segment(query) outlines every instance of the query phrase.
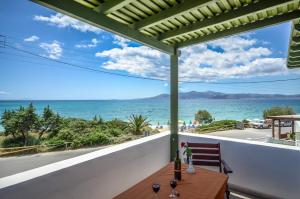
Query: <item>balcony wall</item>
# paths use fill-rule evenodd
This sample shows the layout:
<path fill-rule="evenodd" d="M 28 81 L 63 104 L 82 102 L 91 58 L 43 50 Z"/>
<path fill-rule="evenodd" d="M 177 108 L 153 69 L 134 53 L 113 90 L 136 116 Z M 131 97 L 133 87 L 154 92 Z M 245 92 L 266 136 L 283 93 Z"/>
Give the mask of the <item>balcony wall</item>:
<path fill-rule="evenodd" d="M 0 179 L 0 199 L 7 199 L 25 198 L 36 199 L 58 199 L 62 198 L 83 199 L 110 198 L 127 189 L 164 166 L 169 162 L 169 156 L 170 150 L 168 133 L 162 133 L 126 143 L 114 146 L 66 160 L 55 163 Z M 181 133 L 179 136 L 180 141 L 221 143 L 223 160 L 224 158 L 235 172 L 230 177 L 230 186 L 249 193 L 270 198 L 299 199 L 300 175 L 300 149 L 292 146 L 285 146 L 248 141 L 212 136 Z"/>
<path fill-rule="evenodd" d="M 187 142 L 196 142 L 221 143 L 222 156 L 234 171 L 230 176 L 229 180 L 231 187 L 262 197 L 269 198 L 300 199 L 300 148 L 293 146 L 286 146 L 275 144 L 271 144 L 252 141 L 248 141 L 205 135 L 198 135 L 186 133 L 182 133 L 179 137 L 180 141 Z"/>
<path fill-rule="evenodd" d="M 63 198 L 82 199 L 94 199 L 99 198 L 103 199 L 110 198 L 127 189 L 138 182 L 166 165 L 169 161 L 169 155 L 170 151 L 169 142 L 169 133 L 164 133 L 147 137 L 126 143 L 110 147 L 97 151 L 76 157 L 17 174 L 8 177 L 0 178 L 0 199 L 15 199 L 19 198 L 30 199 L 59 199 Z"/>

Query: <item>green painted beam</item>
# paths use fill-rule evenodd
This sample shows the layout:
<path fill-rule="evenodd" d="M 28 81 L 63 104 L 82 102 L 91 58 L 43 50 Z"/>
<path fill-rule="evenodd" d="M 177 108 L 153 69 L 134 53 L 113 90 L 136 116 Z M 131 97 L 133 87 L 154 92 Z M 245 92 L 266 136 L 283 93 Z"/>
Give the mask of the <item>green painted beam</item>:
<path fill-rule="evenodd" d="M 289 57 L 299 57 L 300 55 L 300 51 L 296 52 L 298 51 L 291 52 L 290 50 L 289 55 Z"/>
<path fill-rule="evenodd" d="M 296 43 L 300 43 L 300 36 L 296 37 L 294 37 L 293 36 L 292 41 Z"/>
<path fill-rule="evenodd" d="M 300 65 L 296 66 L 286 66 L 290 69 L 300 68 Z"/>
<path fill-rule="evenodd" d="M 300 59 L 297 61 L 290 61 L 289 59 L 288 64 L 289 65 L 296 65 L 294 64 L 299 65 L 300 63 Z"/>
<path fill-rule="evenodd" d="M 178 47 L 181 48 L 200 43 L 206 42 L 224 37 L 225 37 L 245 32 L 265 27 L 281 23 L 292 20 L 300 17 L 300 10 L 296 10 L 298 11 L 290 12 L 285 14 L 279 15 L 259 21 L 248 24 L 222 31 L 212 34 L 204 36 L 189 40 L 188 41 L 177 44 Z"/>
<path fill-rule="evenodd" d="M 56 1 L 58 0 L 31 0 L 37 3 L 52 9 L 56 11 L 70 16 L 94 26 L 108 31 L 127 38 L 129 39 L 143 44 L 161 51 L 170 54 L 174 54 L 174 47 L 170 45 L 165 44 L 153 38 L 147 36 L 131 28 L 112 19 L 101 13 L 98 13 L 72 0 Z"/>
<path fill-rule="evenodd" d="M 300 66 L 300 64 L 288 64 L 288 66 L 286 67 L 291 68 L 299 68 Z"/>
<path fill-rule="evenodd" d="M 295 52 L 300 51 L 300 45 L 295 45 L 297 46 L 291 46 L 290 48 L 290 52 Z"/>
<path fill-rule="evenodd" d="M 171 132 L 170 137 L 170 161 L 174 161 L 175 156 L 178 148 L 178 56 L 178 52 L 173 55 L 170 56 L 170 106 L 170 116 L 171 120 L 170 127 Z"/>
<path fill-rule="evenodd" d="M 170 19 L 189 11 L 193 9 L 199 8 L 208 4 L 209 3 L 216 1 L 214 0 L 186 0 L 181 3 L 178 4 L 173 7 L 170 8 L 162 11 L 156 14 L 139 21 L 140 22 L 135 23 L 134 26 L 137 29 L 141 29 L 145 28 L 161 23 L 162 21 Z"/>
<path fill-rule="evenodd" d="M 105 14 L 108 14 L 113 12 L 125 6 L 126 5 L 131 4 L 129 3 L 133 2 L 137 0 L 109 0 L 99 5 L 99 11 Z"/>
<path fill-rule="evenodd" d="M 206 28 L 210 26 L 230 21 L 250 14 L 253 13 L 265 10 L 271 8 L 275 6 L 282 5 L 283 3 L 287 4 L 288 3 L 293 2 L 293 0 L 274 0 L 270 1 L 268 0 L 266 1 L 260 1 L 256 3 L 253 3 L 235 10 L 207 19 L 192 24 L 173 31 L 169 31 L 158 36 L 159 41 L 160 40 L 164 40 L 168 39 L 182 35 L 194 32 L 201 29 Z"/>
<path fill-rule="evenodd" d="M 299 52 L 298 56 L 289 56 L 288 60 L 292 61 L 296 61 L 300 59 L 300 54 Z"/>

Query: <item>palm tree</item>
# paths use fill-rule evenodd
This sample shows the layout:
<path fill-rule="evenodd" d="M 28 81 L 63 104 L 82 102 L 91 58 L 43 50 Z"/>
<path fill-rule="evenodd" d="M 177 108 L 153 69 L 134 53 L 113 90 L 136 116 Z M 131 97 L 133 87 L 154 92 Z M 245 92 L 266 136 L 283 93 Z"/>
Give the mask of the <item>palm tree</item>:
<path fill-rule="evenodd" d="M 129 121 L 128 126 L 130 130 L 131 130 L 133 134 L 137 135 L 141 135 L 143 130 L 147 127 L 149 126 L 149 122 L 147 120 L 149 119 L 146 117 L 141 116 L 143 115 L 136 115 L 132 114 L 129 119 Z"/>

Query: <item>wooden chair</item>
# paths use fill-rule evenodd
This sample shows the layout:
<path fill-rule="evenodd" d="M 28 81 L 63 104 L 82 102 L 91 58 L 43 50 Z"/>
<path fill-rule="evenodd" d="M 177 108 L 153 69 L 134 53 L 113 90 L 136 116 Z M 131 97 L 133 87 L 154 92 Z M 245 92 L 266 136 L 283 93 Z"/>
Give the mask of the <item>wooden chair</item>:
<path fill-rule="evenodd" d="M 219 168 L 219 172 L 222 173 L 222 172 L 227 175 L 234 172 L 231 169 L 223 159 L 222 161 L 220 147 L 220 143 L 215 144 L 207 143 L 189 143 L 188 141 L 187 145 L 191 148 L 192 152 L 192 157 L 193 165 L 208 166 L 217 167 Z M 227 199 L 229 198 L 230 192 L 227 184 L 226 189 L 226 195 Z"/>

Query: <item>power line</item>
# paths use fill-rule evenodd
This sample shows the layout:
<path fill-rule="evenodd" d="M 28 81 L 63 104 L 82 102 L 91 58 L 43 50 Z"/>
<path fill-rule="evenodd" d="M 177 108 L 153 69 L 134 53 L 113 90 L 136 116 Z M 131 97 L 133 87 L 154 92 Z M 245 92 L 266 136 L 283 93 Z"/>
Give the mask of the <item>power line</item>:
<path fill-rule="evenodd" d="M 270 80 L 254 81 L 244 81 L 228 82 L 211 82 L 195 81 L 183 81 L 182 83 L 192 84 L 193 83 L 211 84 L 223 85 L 230 84 L 252 84 L 267 83 L 282 82 L 291 81 L 300 80 L 300 77 L 297 78 L 283 79 Z"/>
<path fill-rule="evenodd" d="M 74 67 L 91 71 L 103 73 L 107 74 L 120 76 L 134 78 L 141 79 L 152 80 L 161 81 L 165 81 L 167 80 L 153 78 L 137 76 L 130 75 L 117 73 L 102 70 L 94 69 L 92 68 L 79 65 L 70 63 L 63 61 L 53 59 L 40 55 L 36 54 L 32 52 L 15 47 L 10 45 L 5 45 L 8 47 L 21 52 L 25 53 L 41 58 L 58 63 L 71 66 Z"/>
<path fill-rule="evenodd" d="M 53 59 L 37 54 L 33 52 L 18 48 L 8 44 L 6 44 L 6 46 L 17 51 L 32 55 L 33 56 L 38 57 L 43 59 L 61 64 L 67 65 L 73 67 L 87 70 L 95 72 L 104 73 L 106 74 L 119 76 L 132 78 L 149 80 L 158 81 L 167 81 L 169 80 L 155 78 L 138 76 L 123 74 L 112 72 L 96 69 L 84 66 L 71 63 L 64 61 L 57 60 Z M 281 79 L 272 80 L 252 81 L 243 81 L 223 82 L 215 82 L 195 81 L 180 81 L 179 79 L 179 82 L 189 84 L 213 84 L 218 85 L 239 84 L 254 84 L 267 83 L 282 82 L 300 80 L 300 77 L 295 77 L 297 78 Z"/>

